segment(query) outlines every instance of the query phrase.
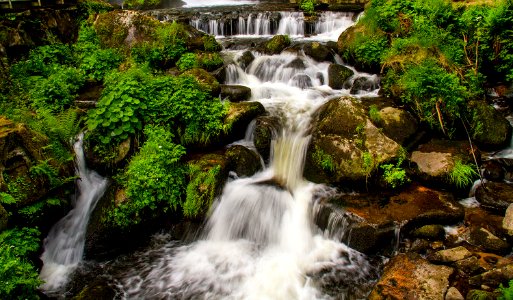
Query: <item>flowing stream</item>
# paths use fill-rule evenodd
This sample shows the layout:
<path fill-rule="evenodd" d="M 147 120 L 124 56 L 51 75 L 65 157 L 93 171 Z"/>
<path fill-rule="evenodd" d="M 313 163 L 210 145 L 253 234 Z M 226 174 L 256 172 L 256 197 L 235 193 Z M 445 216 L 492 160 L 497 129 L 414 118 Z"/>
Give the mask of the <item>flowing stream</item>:
<path fill-rule="evenodd" d="M 53 226 L 44 242 L 44 251 L 41 257 L 44 265 L 41 271 L 40 278 L 45 282 L 41 288 L 48 293 L 57 292 L 67 283 L 69 276 L 82 260 L 84 247 L 86 230 L 89 217 L 97 202 L 102 196 L 108 184 L 107 179 L 102 177 L 95 172 L 87 168 L 83 150 L 83 134 L 80 134 L 74 146 L 74 150 L 76 155 L 76 173 L 79 178 L 77 181 L 77 186 L 78 196 L 75 197 L 72 210 L 63 218 Z"/>

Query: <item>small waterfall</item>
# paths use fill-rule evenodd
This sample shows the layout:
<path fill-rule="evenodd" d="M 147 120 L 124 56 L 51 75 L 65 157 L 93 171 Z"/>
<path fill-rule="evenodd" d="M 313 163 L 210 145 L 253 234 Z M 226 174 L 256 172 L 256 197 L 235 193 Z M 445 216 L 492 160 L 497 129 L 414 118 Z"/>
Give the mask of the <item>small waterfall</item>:
<path fill-rule="evenodd" d="M 345 12 L 321 12 L 317 20 L 312 23 L 306 22 L 303 12 L 294 12 L 284 11 L 279 13 L 265 12 L 242 14 L 237 16 L 229 15 L 216 15 L 209 13 L 199 14 L 191 19 L 190 24 L 195 28 L 217 37 L 230 36 L 235 36 L 264 37 L 278 34 L 282 34 L 297 38 L 301 38 L 307 35 L 314 35 L 316 40 L 336 40 L 341 33 L 354 23 L 353 18 L 354 14 Z"/>
<path fill-rule="evenodd" d="M 102 196 L 108 184 L 107 179 L 102 177 L 95 172 L 87 168 L 83 151 L 83 134 L 81 134 L 74 145 L 74 149 L 76 156 L 76 173 L 79 178 L 77 181 L 77 190 L 79 194 L 74 200 L 74 207 L 68 214 L 53 226 L 44 242 L 44 251 L 41 257 L 44 265 L 41 271 L 40 278 L 45 282 L 42 286 L 42 289 L 50 292 L 62 288 L 67 282 L 69 274 L 77 267 L 78 263 L 82 260 L 85 240 L 85 235 L 89 217 L 97 202 Z"/>

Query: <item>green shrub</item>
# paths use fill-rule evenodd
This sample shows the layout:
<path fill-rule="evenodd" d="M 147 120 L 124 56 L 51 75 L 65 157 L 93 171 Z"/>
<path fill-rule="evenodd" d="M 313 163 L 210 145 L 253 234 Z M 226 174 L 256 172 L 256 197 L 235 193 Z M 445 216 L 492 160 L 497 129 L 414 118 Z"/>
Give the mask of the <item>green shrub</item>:
<path fill-rule="evenodd" d="M 388 47 L 388 41 L 386 37 L 380 34 L 367 34 L 357 33 L 354 42 L 349 47 L 348 51 L 343 54 L 343 58 L 349 61 L 355 61 L 355 64 L 363 68 L 379 71 L 382 57 Z"/>
<path fill-rule="evenodd" d="M 184 53 L 177 62 L 176 64 L 178 68 L 182 71 L 188 70 L 199 66 L 199 63 L 195 54 L 193 53 Z"/>
<path fill-rule="evenodd" d="M 18 229 L 16 228 L 0 233 L 0 298 L 5 299 L 39 299 L 37 292 L 37 288 L 43 283 L 39 278 L 37 270 L 30 261 L 39 249 L 40 241 L 39 237 L 40 233 L 36 228 L 26 228 Z"/>
<path fill-rule="evenodd" d="M 208 71 L 213 71 L 223 66 L 224 62 L 221 56 L 217 53 L 198 53 L 196 54 L 196 58 L 199 67 L 204 69 Z"/>
<path fill-rule="evenodd" d="M 470 186 L 479 175 L 475 169 L 474 165 L 465 164 L 460 160 L 456 160 L 452 170 L 449 174 L 449 181 L 454 184 L 459 188 L 465 188 Z"/>
<path fill-rule="evenodd" d="M 206 35 L 202 37 L 202 39 L 205 52 L 206 51 L 212 52 L 219 51 L 221 50 L 221 46 L 216 40 L 214 36 L 210 35 Z"/>
<path fill-rule="evenodd" d="M 385 164 L 380 166 L 383 172 L 383 176 L 382 176 L 385 181 L 390 187 L 395 188 L 403 185 L 409 181 L 408 177 L 407 179 L 406 171 L 399 166 L 399 164 L 396 165 L 392 164 Z"/>
<path fill-rule="evenodd" d="M 508 287 L 504 287 L 501 283 L 498 290 L 502 294 L 497 298 L 500 300 L 512 300 L 513 298 L 513 280 L 510 280 L 508 284 Z"/>
<path fill-rule="evenodd" d="M 377 124 L 381 123 L 382 119 L 381 118 L 380 112 L 377 106 L 375 105 L 371 105 L 369 108 L 369 116 L 373 123 Z"/>
<path fill-rule="evenodd" d="M 171 209 L 175 210 L 180 206 L 185 188 L 185 169 L 180 162 L 180 158 L 185 154 L 185 150 L 182 146 L 172 143 L 173 135 L 168 131 L 162 127 L 156 126 L 146 126 L 144 132 L 147 139 L 141 148 L 139 153 L 132 158 L 126 172 L 126 181 L 125 186 L 128 200 L 122 203 L 114 209 L 110 217 L 114 223 L 122 227 L 139 223 L 146 216 L 151 215 L 155 215 L 159 212 L 165 212 Z"/>
<path fill-rule="evenodd" d="M 314 0 L 300 0 L 299 4 L 299 8 L 303 11 L 310 14 L 314 13 L 316 1 Z"/>
<path fill-rule="evenodd" d="M 123 3 L 123 7 L 127 9 L 148 9 L 159 8 L 162 4 L 162 0 L 124 0 Z"/>
<path fill-rule="evenodd" d="M 14 64 L 11 68 L 11 73 L 13 77 L 20 79 L 29 79 L 25 77 L 36 76 L 48 76 L 58 70 L 58 66 L 69 64 L 69 65 L 74 62 L 71 49 L 68 45 L 56 43 L 58 44 L 45 45 L 37 47 L 30 51 L 27 59 Z"/>

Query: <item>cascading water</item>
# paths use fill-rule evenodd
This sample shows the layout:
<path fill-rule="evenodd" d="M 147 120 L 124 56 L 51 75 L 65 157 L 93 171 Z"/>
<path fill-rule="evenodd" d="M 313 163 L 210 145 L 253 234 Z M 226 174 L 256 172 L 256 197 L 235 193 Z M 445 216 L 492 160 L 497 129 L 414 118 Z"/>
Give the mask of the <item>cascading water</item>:
<path fill-rule="evenodd" d="M 271 115 L 280 118 L 282 130 L 273 138 L 270 164 L 268 168 L 250 178 L 236 179 L 227 183 L 220 198 L 214 205 L 202 236 L 199 240 L 188 245 L 180 246 L 175 242 L 164 243 L 137 254 L 128 262 L 123 260 L 123 265 L 130 265 L 130 269 L 125 269 L 112 276 L 121 298 L 128 299 L 163 299 L 359 299 L 365 297 L 374 275 L 374 269 L 365 256 L 341 243 L 324 237 L 313 223 L 312 209 L 314 193 L 321 191 L 326 187 L 308 182 L 302 178 L 304 161 L 309 139 L 308 132 L 313 112 L 331 96 L 350 93 L 346 90 L 333 90 L 326 85 L 329 63 L 318 63 L 306 56 L 289 53 L 271 56 L 254 53 L 256 57 L 252 63 L 243 70 L 236 62 L 227 66 L 227 83 L 246 85 L 252 89 L 252 100 L 260 101 Z M 242 51 L 228 51 L 227 55 L 237 57 Z"/>
<path fill-rule="evenodd" d="M 89 217 L 97 202 L 102 196 L 107 186 L 108 181 L 95 172 L 87 168 L 83 150 L 83 134 L 81 134 L 74 145 L 74 149 L 76 156 L 76 172 L 78 177 L 77 184 L 79 193 L 74 202 L 74 208 L 63 218 L 53 226 L 44 242 L 44 252 L 41 257 L 43 264 L 40 277 L 44 282 L 42 289 L 49 292 L 55 291 L 63 287 L 67 282 L 70 274 L 77 266 L 82 259 L 85 240 L 85 234 Z"/>

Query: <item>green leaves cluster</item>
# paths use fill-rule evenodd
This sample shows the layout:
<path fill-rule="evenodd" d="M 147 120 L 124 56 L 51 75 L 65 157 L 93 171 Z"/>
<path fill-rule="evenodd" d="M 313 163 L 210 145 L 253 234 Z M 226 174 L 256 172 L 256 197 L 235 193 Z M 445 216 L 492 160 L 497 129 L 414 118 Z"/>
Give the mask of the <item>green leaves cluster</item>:
<path fill-rule="evenodd" d="M 479 175 L 475 169 L 475 166 L 468 164 L 463 163 L 461 160 L 456 160 L 454 165 L 449 175 L 449 181 L 455 185 L 459 188 L 465 188 L 470 186 Z"/>
<path fill-rule="evenodd" d="M 315 10 L 316 0 L 301 0 L 299 3 L 299 8 L 303 11 L 310 14 L 314 13 Z"/>
<path fill-rule="evenodd" d="M 40 241 L 39 237 L 40 233 L 36 228 L 29 228 L 25 227 L 20 229 L 16 228 L 4 231 L 0 235 L 0 298 L 5 299 L 39 299 L 36 290 L 42 282 L 39 278 L 37 270 L 31 261 L 39 249 Z"/>
<path fill-rule="evenodd" d="M 183 205 L 183 214 L 188 217 L 194 217 L 202 213 L 212 205 L 216 195 L 216 183 L 219 179 L 219 175 L 221 171 L 221 167 L 217 165 L 207 170 L 203 170 L 201 166 L 193 163 L 188 165 L 188 174 L 190 181 L 187 186 L 186 193 L 186 199 Z"/>
<path fill-rule="evenodd" d="M 185 169 L 180 162 L 181 157 L 185 154 L 185 148 L 172 142 L 174 136 L 162 126 L 146 126 L 144 132 L 147 140 L 141 148 L 139 153 L 133 157 L 128 167 L 125 175 L 126 179 L 126 194 L 130 200 L 122 203 L 114 209 L 111 215 L 112 221 L 116 224 L 122 227 L 138 223 L 146 217 L 172 209 L 176 210 L 180 205 L 185 189 Z"/>

